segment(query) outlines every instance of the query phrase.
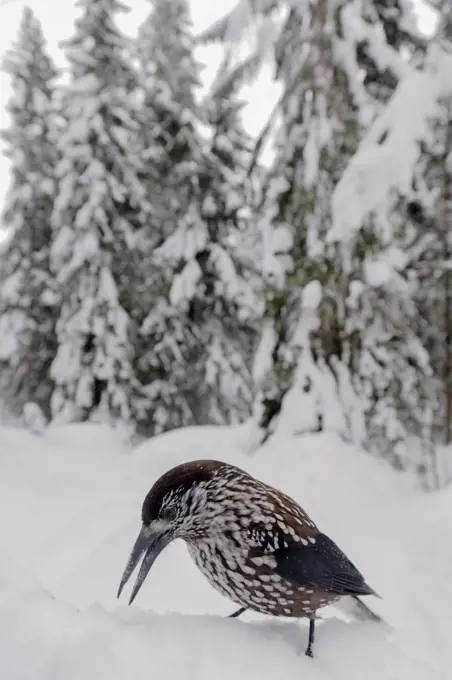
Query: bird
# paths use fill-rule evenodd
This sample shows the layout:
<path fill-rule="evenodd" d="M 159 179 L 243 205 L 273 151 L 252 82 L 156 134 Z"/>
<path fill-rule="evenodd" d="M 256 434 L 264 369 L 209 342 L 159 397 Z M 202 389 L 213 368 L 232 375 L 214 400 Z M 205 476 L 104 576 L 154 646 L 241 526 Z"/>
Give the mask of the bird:
<path fill-rule="evenodd" d="M 169 469 L 154 483 L 144 500 L 141 512 L 142 525 L 123 573 L 117 594 L 118 599 L 136 567 L 141 564 L 129 601 L 133 602 L 157 557 L 175 538 L 184 540 L 192 559 L 211 585 L 240 608 L 229 616 L 236 618 L 247 610 L 278 617 L 305 618 L 309 620 L 309 636 L 305 654 L 313 658 L 316 617 L 318 610 L 343 598 L 354 598 L 363 619 L 381 620 L 358 598 L 369 595 L 379 596 L 366 582 L 362 574 L 332 540 L 318 528 L 314 522 L 295 500 L 240 468 L 222 461 L 205 459 L 187 462 Z"/>

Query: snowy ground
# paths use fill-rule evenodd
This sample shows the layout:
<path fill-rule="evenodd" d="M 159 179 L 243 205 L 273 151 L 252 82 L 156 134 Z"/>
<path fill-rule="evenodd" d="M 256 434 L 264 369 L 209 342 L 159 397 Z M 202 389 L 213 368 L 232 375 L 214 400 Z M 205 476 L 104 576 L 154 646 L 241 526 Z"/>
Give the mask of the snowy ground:
<path fill-rule="evenodd" d="M 289 440 L 262 449 L 251 458 L 240 452 L 243 431 L 220 428 L 191 429 L 165 435 L 130 451 L 121 445 L 116 434 L 100 427 L 85 425 L 51 429 L 41 438 L 17 429 L 1 428 L 0 434 L 0 680 L 139 680 L 143 678 L 194 680 L 305 678 L 316 680 L 438 680 L 452 678 L 451 611 L 452 603 L 452 492 L 427 495 L 415 489 L 412 481 L 326 434 Z M 322 528 L 348 553 L 383 599 L 371 604 L 388 621 L 389 627 L 347 622 L 332 610 L 318 629 L 314 661 L 303 656 L 307 630 L 304 624 L 247 616 L 243 621 L 224 619 L 235 607 L 213 591 L 191 563 L 183 545 L 176 543 L 161 555 L 132 607 L 116 602 L 117 585 L 140 524 L 140 506 L 145 493 L 160 473 L 180 461 L 204 457 L 222 458 L 246 468 L 297 498 Z"/>

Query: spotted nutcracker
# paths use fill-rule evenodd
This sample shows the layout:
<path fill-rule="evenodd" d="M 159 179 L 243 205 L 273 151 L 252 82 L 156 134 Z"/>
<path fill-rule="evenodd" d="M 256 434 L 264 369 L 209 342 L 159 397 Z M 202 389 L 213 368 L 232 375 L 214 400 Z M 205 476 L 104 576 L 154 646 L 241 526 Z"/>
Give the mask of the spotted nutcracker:
<path fill-rule="evenodd" d="M 234 466 L 214 460 L 199 460 L 180 465 L 162 475 L 147 494 L 142 507 L 142 528 L 134 546 L 119 587 L 118 597 L 142 557 L 141 567 L 128 604 L 133 601 L 158 555 L 173 539 L 182 538 L 187 544 L 190 555 L 213 587 L 241 607 L 230 616 L 238 616 L 247 609 L 275 616 L 308 618 L 310 622 L 307 655 L 312 656 L 316 610 L 347 596 L 354 598 L 365 618 L 379 619 L 358 599 L 358 595 L 377 595 L 366 583 L 362 575 L 331 539 L 319 531 L 315 524 L 295 501 L 278 490 L 256 479 L 246 472 Z"/>

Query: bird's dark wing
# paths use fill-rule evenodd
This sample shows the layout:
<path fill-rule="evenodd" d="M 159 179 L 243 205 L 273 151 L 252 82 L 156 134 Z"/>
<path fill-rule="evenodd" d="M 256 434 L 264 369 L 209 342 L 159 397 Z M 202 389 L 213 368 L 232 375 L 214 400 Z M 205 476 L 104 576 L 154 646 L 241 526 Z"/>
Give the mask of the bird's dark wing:
<path fill-rule="evenodd" d="M 332 540 L 322 533 L 318 533 L 309 540 L 302 542 L 286 541 L 286 547 L 281 547 L 273 553 L 277 561 L 276 572 L 282 577 L 295 585 L 318 590 L 338 595 L 365 595 L 376 594 L 366 583 L 362 575 Z"/>

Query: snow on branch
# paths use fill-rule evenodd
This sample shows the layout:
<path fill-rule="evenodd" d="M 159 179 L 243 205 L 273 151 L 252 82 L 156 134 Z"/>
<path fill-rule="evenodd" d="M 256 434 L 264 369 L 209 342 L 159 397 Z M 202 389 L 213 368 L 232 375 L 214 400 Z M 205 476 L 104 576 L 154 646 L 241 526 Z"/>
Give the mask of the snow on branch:
<path fill-rule="evenodd" d="M 218 20 L 197 36 L 197 40 L 202 44 L 218 41 L 224 43 L 236 43 L 241 41 L 243 34 L 250 26 L 254 13 L 251 0 L 238 0 L 237 4 L 232 9 L 232 10 Z"/>
<path fill-rule="evenodd" d="M 364 138 L 336 187 L 332 200 L 333 224 L 328 236 L 330 241 L 344 241 L 362 227 L 367 217 L 383 208 L 388 202 L 394 191 L 410 197 L 417 162 L 420 157 L 420 142 L 429 140 L 432 132 L 431 122 L 439 113 L 439 103 L 441 99 L 452 94 L 452 55 L 445 52 L 435 43 L 430 49 L 424 69 L 410 72 L 401 80 L 397 89 L 385 110 L 377 118 Z"/>
<path fill-rule="evenodd" d="M 344 6 L 341 16 L 342 20 L 342 26 L 347 38 L 356 44 L 364 42 L 367 44 L 369 54 L 382 72 L 388 69 L 399 79 L 406 77 L 412 74 L 414 69 L 410 63 L 403 59 L 400 53 L 389 44 L 385 35 L 382 25 L 378 23 L 371 23 L 363 20 L 361 2 L 357 0 Z"/>
<path fill-rule="evenodd" d="M 279 4 L 277 0 L 238 0 L 232 10 L 219 19 L 197 36 L 198 42 L 202 44 L 219 41 L 228 44 L 232 44 L 241 42 L 245 34 L 256 20 L 266 17 L 271 14 L 277 9 Z"/>

